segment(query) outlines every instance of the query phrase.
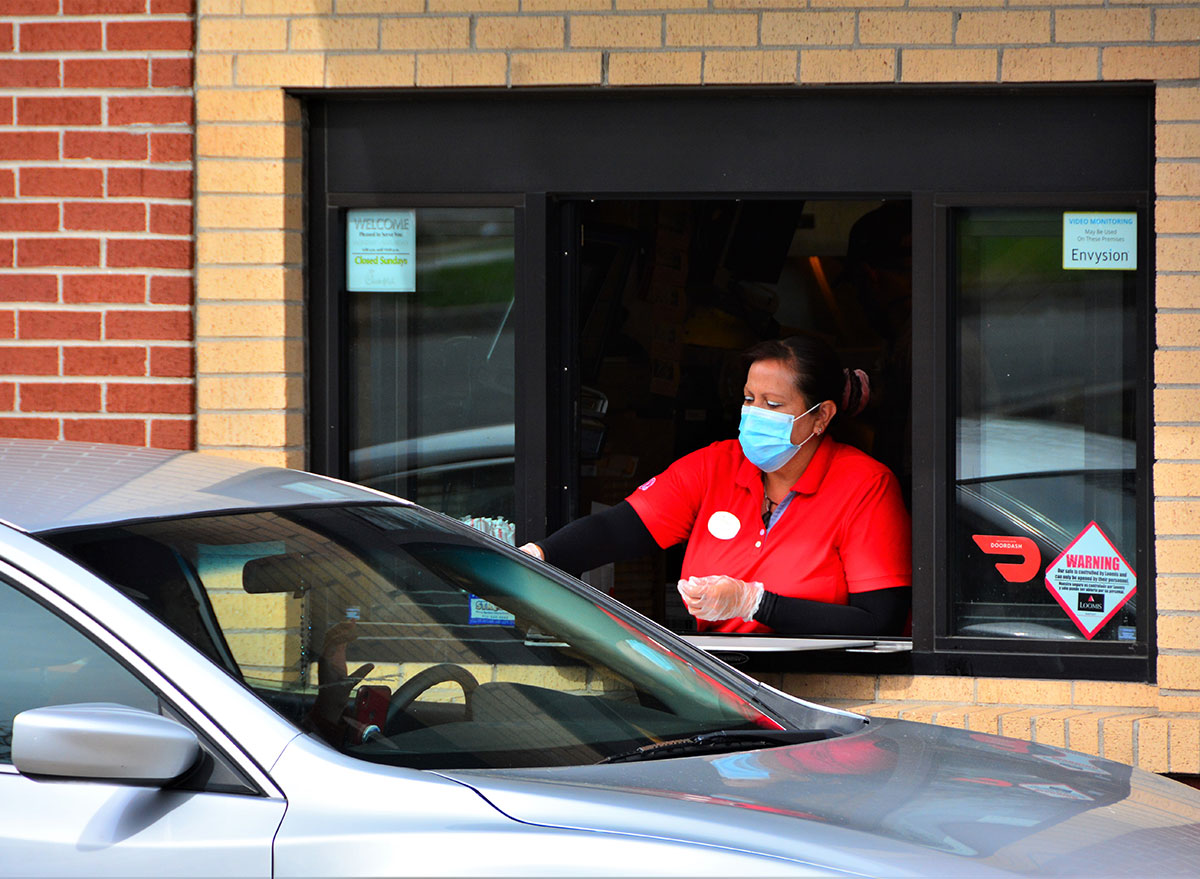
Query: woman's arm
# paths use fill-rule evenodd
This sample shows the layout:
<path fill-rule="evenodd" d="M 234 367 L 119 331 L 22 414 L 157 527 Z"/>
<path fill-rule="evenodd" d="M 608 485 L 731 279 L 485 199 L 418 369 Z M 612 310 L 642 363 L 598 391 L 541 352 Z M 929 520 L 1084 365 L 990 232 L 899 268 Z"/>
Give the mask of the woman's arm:
<path fill-rule="evenodd" d="M 850 594 L 848 606 L 780 595 L 767 590 L 763 584 L 717 575 L 679 580 L 678 589 L 690 613 L 700 619 L 714 621 L 736 618 L 758 621 L 781 634 L 865 635 L 902 634 L 910 604 L 911 588 L 907 586 L 886 588 Z"/>
<path fill-rule="evenodd" d="M 784 596 L 766 590 L 752 618 L 781 634 L 866 635 L 898 635 L 903 633 L 911 603 L 911 587 L 893 587 L 850 594 L 848 606 Z"/>
<path fill-rule="evenodd" d="M 541 550 L 545 561 L 576 576 L 587 570 L 612 562 L 623 561 L 645 555 L 659 547 L 632 506 L 624 500 L 614 506 L 573 521 L 536 544 Z"/>

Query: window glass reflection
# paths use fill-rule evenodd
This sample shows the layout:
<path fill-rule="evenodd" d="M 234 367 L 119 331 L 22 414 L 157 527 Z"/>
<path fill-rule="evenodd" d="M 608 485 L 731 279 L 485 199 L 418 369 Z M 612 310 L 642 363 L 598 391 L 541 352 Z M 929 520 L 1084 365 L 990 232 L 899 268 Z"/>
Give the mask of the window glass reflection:
<path fill-rule="evenodd" d="M 514 214 L 511 208 L 455 208 L 416 209 L 416 291 L 412 293 L 348 293 L 350 334 L 348 352 L 350 479 L 408 498 L 455 517 L 479 519 L 495 533 L 508 537 L 515 517 L 513 478 L 514 416 Z"/>
<path fill-rule="evenodd" d="M 1117 588 L 1106 580 L 1101 554 L 1135 563 L 1136 530 L 1135 409 L 1136 348 L 1133 271 L 1079 271 L 1062 269 L 1062 211 L 1049 209 L 967 209 L 955 215 L 954 296 L 957 319 L 955 498 L 952 507 L 952 633 L 975 636 L 1136 641 L 1136 575 L 1120 571 L 1129 588 Z M 1047 585 L 1047 572 L 1054 581 L 1071 550 L 1073 586 L 1052 591 Z"/>

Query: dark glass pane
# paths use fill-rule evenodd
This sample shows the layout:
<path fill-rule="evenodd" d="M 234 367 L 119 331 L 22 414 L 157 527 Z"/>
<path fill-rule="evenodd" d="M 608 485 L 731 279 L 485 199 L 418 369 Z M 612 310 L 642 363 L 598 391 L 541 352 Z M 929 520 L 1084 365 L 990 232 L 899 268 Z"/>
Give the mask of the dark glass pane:
<path fill-rule="evenodd" d="M 1137 531 L 1134 412 L 1136 380 L 1135 271 L 1063 269 L 1063 211 L 1051 209 L 967 209 L 955 215 L 954 297 L 957 319 L 955 494 L 952 506 L 951 633 L 972 636 L 1134 641 L 1136 637 L 1136 595 L 1125 599 L 1138 582 L 1132 571 Z"/>
<path fill-rule="evenodd" d="M 414 210 L 416 229 L 416 291 L 412 293 L 348 293 L 350 334 L 348 351 L 350 395 L 348 409 L 351 480 L 406 497 L 454 517 L 495 519 L 499 532 L 515 519 L 513 466 L 514 444 L 514 211 L 509 208 L 423 208 Z"/>

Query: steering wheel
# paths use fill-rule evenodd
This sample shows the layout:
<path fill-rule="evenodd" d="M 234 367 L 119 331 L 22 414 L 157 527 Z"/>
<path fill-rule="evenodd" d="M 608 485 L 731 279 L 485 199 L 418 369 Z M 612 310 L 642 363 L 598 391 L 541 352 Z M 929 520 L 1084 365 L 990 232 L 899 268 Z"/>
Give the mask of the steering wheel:
<path fill-rule="evenodd" d="M 480 683 L 469 671 L 453 663 L 441 663 L 422 670 L 406 681 L 391 696 L 388 708 L 384 734 L 389 735 L 399 731 L 395 728 L 400 717 L 415 700 L 424 692 L 439 683 L 448 682 L 458 683 L 463 690 L 467 719 L 471 714 L 471 696 Z"/>

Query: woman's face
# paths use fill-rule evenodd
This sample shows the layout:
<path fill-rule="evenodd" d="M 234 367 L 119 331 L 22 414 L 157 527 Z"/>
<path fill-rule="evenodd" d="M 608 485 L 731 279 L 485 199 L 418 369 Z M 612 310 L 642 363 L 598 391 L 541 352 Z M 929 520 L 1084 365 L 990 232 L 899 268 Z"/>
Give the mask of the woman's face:
<path fill-rule="evenodd" d="M 777 360 L 759 360 L 750 365 L 744 389 L 744 404 L 796 416 L 800 416 L 814 404 L 805 399 L 798 389 L 795 372 L 784 362 Z M 821 406 L 797 419 L 792 426 L 791 443 L 800 443 L 814 433 L 823 433 L 836 410 L 832 401 L 823 401 Z"/>

